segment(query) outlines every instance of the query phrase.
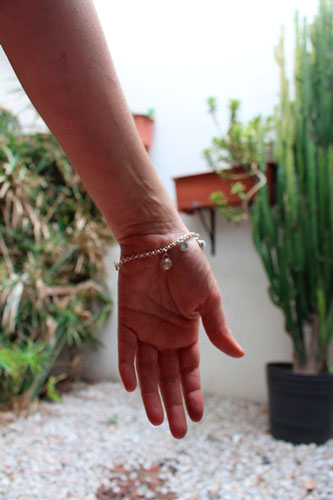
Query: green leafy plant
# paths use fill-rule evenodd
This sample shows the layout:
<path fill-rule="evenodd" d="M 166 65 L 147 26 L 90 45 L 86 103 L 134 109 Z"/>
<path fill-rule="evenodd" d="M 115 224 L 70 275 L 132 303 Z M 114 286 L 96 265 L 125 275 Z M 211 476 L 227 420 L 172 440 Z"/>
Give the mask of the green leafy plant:
<path fill-rule="evenodd" d="M 146 116 L 152 120 L 155 120 L 156 112 L 155 108 L 149 108 L 146 114 Z"/>
<path fill-rule="evenodd" d="M 112 236 L 105 221 L 83 186 L 68 160 L 52 135 L 48 134 L 24 135 L 15 116 L 5 110 L 0 110 L 0 318 L 1 322 L 0 339 L 0 355 L 2 360 L 0 376 L 0 405 L 13 406 L 21 398 L 22 408 L 33 398 L 38 396 L 39 391 L 64 346 L 81 346 L 86 343 L 98 344 L 96 334 L 105 321 L 110 309 L 110 298 L 103 280 L 104 275 L 103 256 Z"/>
<path fill-rule="evenodd" d="M 259 192 L 254 204 L 253 223 L 254 240 L 270 283 L 270 298 L 284 313 L 286 330 L 291 337 L 294 349 L 294 370 L 299 372 L 314 373 L 329 371 L 329 350 L 333 336 L 333 131 L 333 0 L 321 0 L 318 14 L 310 26 L 297 15 L 296 30 L 296 43 L 294 78 L 295 98 L 290 98 L 290 83 L 286 77 L 283 35 L 276 50 L 276 57 L 281 74 L 280 102 L 275 115 L 277 144 L 276 149 L 278 168 L 275 206 L 270 206 L 266 187 Z"/>
<path fill-rule="evenodd" d="M 241 207 L 231 206 L 223 193 L 217 191 L 211 195 L 213 200 L 227 219 L 238 222 L 248 217 L 248 203 L 259 189 L 266 184 L 266 173 L 267 162 L 272 161 L 273 131 L 273 121 L 272 117 L 263 118 L 260 114 L 247 123 L 242 123 L 239 118 L 240 101 L 235 99 L 229 100 L 229 126 L 227 132 L 224 136 L 217 117 L 218 105 L 216 97 L 210 97 L 208 101 L 209 111 L 217 128 L 219 135 L 213 138 L 211 147 L 204 149 L 203 154 L 211 168 L 219 174 L 222 179 L 230 179 L 234 181 L 231 188 L 231 194 L 237 193 L 241 201 Z M 253 179 L 253 185 L 247 189 L 244 183 L 248 179 Z M 236 173 L 234 167 L 242 167 L 241 171 Z"/>
<path fill-rule="evenodd" d="M 207 101 L 210 113 L 219 132 L 219 136 L 213 138 L 211 147 L 204 150 L 204 154 L 208 161 L 214 169 L 218 170 L 224 166 L 260 164 L 263 160 L 268 161 L 271 159 L 273 139 L 272 135 L 273 125 L 273 117 L 264 118 L 259 114 L 247 123 L 242 123 L 239 118 L 240 106 L 240 101 L 235 99 L 229 99 L 229 125 L 226 135 L 222 134 L 220 125 L 217 117 L 218 103 L 216 97 L 210 97 Z"/>
<path fill-rule="evenodd" d="M 58 403 L 62 402 L 62 398 L 60 394 L 56 389 L 56 385 L 58 381 L 57 377 L 54 376 L 54 375 L 50 375 L 47 381 L 46 390 L 46 392 L 47 398 L 51 401 L 57 402 Z"/>
<path fill-rule="evenodd" d="M 28 341 L 23 348 L 13 343 L 8 343 L 6 347 L 0 346 L 0 385 L 1 389 L 0 396 L 0 406 L 11 404 L 14 409 L 21 409 L 29 404 L 33 390 L 34 382 L 46 367 L 49 362 L 50 356 L 50 351 L 45 343 Z"/>

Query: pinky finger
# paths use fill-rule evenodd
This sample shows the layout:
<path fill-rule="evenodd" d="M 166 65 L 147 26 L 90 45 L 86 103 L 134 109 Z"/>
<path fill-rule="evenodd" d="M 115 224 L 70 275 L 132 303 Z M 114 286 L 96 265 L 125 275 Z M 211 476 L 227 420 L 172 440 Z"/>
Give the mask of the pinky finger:
<path fill-rule="evenodd" d="M 136 335 L 132 330 L 128 328 L 123 325 L 119 325 L 118 330 L 118 362 L 119 372 L 123 383 L 125 388 L 129 392 L 134 391 L 137 385 L 137 382 L 134 364 L 135 357 L 137 349 L 137 339 Z"/>

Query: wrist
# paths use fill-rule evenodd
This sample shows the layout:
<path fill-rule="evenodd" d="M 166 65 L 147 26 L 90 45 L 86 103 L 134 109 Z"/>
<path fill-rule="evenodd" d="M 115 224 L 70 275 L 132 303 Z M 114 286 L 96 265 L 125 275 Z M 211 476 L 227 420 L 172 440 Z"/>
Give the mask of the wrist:
<path fill-rule="evenodd" d="M 152 250 L 162 247 L 168 244 L 172 241 L 189 232 L 189 230 L 180 218 L 174 220 L 154 221 L 150 223 L 137 224 L 122 236 L 117 238 L 121 248 L 121 254 L 125 256 L 130 254 Z"/>

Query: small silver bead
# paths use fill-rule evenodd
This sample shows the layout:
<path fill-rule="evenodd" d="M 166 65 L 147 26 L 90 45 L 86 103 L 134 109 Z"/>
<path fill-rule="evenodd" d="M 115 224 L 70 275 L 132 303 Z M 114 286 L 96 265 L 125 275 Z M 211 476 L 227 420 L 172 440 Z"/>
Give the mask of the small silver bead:
<path fill-rule="evenodd" d="M 202 249 L 206 247 L 207 244 L 205 240 L 203 240 L 199 239 L 198 242 L 199 245 Z"/>

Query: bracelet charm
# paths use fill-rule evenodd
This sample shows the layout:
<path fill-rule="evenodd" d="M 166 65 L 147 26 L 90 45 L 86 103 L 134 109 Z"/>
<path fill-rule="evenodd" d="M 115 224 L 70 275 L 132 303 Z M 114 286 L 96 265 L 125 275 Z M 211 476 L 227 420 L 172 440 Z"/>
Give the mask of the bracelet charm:
<path fill-rule="evenodd" d="M 179 247 L 182 252 L 186 252 L 188 249 L 188 243 L 186 241 L 182 241 L 179 243 Z"/>
<path fill-rule="evenodd" d="M 164 270 L 169 270 L 172 266 L 172 261 L 167 253 L 165 253 L 162 258 L 161 261 L 161 268 Z"/>

